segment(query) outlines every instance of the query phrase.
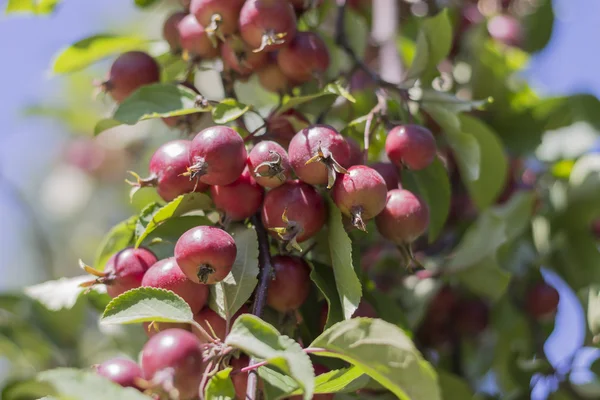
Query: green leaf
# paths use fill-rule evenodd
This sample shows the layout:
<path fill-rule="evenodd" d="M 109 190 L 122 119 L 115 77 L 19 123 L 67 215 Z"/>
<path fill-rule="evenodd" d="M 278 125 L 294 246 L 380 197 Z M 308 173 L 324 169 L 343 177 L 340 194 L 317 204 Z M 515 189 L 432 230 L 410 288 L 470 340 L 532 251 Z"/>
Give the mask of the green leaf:
<path fill-rule="evenodd" d="M 236 99 L 230 98 L 226 98 L 217 105 L 213 107 L 212 112 L 213 121 L 218 124 L 226 124 L 233 121 L 241 117 L 250 110 L 250 106 L 240 103 Z"/>
<path fill-rule="evenodd" d="M 41 372 L 38 376 L 38 380 L 51 384 L 59 398 L 73 400 L 104 400 L 108 399 L 131 400 L 148 400 L 151 398 L 132 388 L 124 388 L 97 374 L 95 372 L 65 368 L 61 368 Z"/>
<path fill-rule="evenodd" d="M 403 171 L 403 186 L 409 180 L 413 181 L 418 193 L 429 206 L 430 214 L 430 220 L 428 232 L 429 243 L 433 242 L 438 236 L 444 226 L 450 210 L 451 192 L 450 184 L 447 171 L 439 158 L 436 158 L 432 164 L 425 169 L 417 171 L 407 170 Z"/>
<path fill-rule="evenodd" d="M 197 107 L 196 103 L 197 93 L 190 89 L 182 85 L 155 83 L 157 84 L 146 85 L 139 88 L 122 102 L 114 112 L 113 119 L 125 124 L 133 125 L 140 121 L 150 119 L 185 115 L 194 113 L 210 111 L 210 108 L 203 108 Z"/>
<path fill-rule="evenodd" d="M 38 399 L 49 394 L 54 393 L 52 386 L 47 383 L 37 381 L 32 379 L 21 381 L 11 382 L 5 385 L 0 394 L 0 398 L 4 400 L 23 400 Z"/>
<path fill-rule="evenodd" d="M 300 386 L 304 392 L 304 400 L 311 400 L 314 389 L 314 372 L 310 358 L 296 341 L 279 333 L 275 328 L 253 315 L 244 314 L 236 319 L 230 333 L 225 340 L 225 344 L 235 347 L 250 355 L 267 361 L 271 365 L 277 368 L 295 380 Z"/>
<path fill-rule="evenodd" d="M 133 239 L 134 241 L 135 229 L 138 218 L 137 216 L 133 216 L 128 219 L 114 226 L 104 238 L 97 252 L 94 263 L 94 268 L 100 271 L 104 270 L 106 263 L 110 257 L 128 246 L 132 245 Z"/>
<path fill-rule="evenodd" d="M 465 269 L 458 271 L 454 276 L 466 287 L 474 294 L 487 298 L 494 302 L 500 299 L 507 289 L 511 279 L 511 273 L 501 268 L 493 256 L 489 256 L 483 260 Z"/>
<path fill-rule="evenodd" d="M 170 257 L 174 254 L 174 248 L 177 241 L 182 234 L 195 227 L 205 225 L 212 225 L 212 221 L 206 217 L 202 216 L 191 215 L 191 216 L 172 217 L 161 223 L 150 233 L 146 236 L 141 245 L 148 248 L 155 254 L 158 259 L 162 259 Z"/>
<path fill-rule="evenodd" d="M 462 130 L 476 139 L 480 150 L 481 159 L 480 166 L 480 174 L 478 178 L 472 181 L 465 182 L 476 205 L 482 210 L 492 204 L 500 194 L 504 188 L 508 173 L 508 161 L 503 149 L 503 145 L 497 135 L 487 126 L 479 120 L 473 117 L 465 115 L 459 115 Z"/>
<path fill-rule="evenodd" d="M 362 296 L 362 288 L 352 263 L 352 243 L 344 228 L 340 211 L 330 198 L 329 200 L 328 239 L 331 260 L 337 289 L 345 319 L 351 318 L 357 308 Z"/>
<path fill-rule="evenodd" d="M 230 374 L 233 368 L 227 368 L 220 371 L 213 376 L 208 383 L 205 390 L 205 398 L 213 400 L 235 400 L 235 388 L 231 379 Z"/>
<path fill-rule="evenodd" d="M 128 291 L 113 299 L 107 306 L 102 317 L 101 322 L 105 324 L 127 324 L 156 321 L 157 322 L 172 322 L 189 323 L 193 322 L 193 314 L 189 306 L 181 297 L 170 291 L 162 289 L 150 287 L 140 287 Z"/>
<path fill-rule="evenodd" d="M 5 14 L 20 13 L 32 13 L 38 15 L 44 15 L 52 13 L 61 0 L 8 0 L 5 10 Z"/>
<path fill-rule="evenodd" d="M 149 235 L 163 223 L 171 218 L 180 216 L 189 212 L 196 210 L 210 210 L 212 207 L 212 201 L 206 194 L 193 192 L 182 195 L 173 200 L 158 210 L 153 214 L 151 219 L 142 231 L 137 234 L 136 247 L 139 247 Z"/>
<path fill-rule="evenodd" d="M 551 0 L 542 0 L 534 4 L 535 8 L 533 12 L 526 13 L 522 22 L 525 31 L 523 35 L 524 41 L 523 47 L 526 52 L 533 53 L 542 50 L 550 40 L 554 23 L 554 12 Z"/>
<path fill-rule="evenodd" d="M 364 387 L 371 379 L 359 368 L 354 366 L 353 367 L 330 371 L 317 376 L 315 379 L 315 394 L 338 393 L 352 393 Z M 301 394 L 301 390 L 297 390 L 290 394 L 294 395 Z"/>
<path fill-rule="evenodd" d="M 282 113 L 290 109 L 295 108 L 300 105 L 306 103 L 324 96 L 333 95 L 341 96 L 352 102 L 356 101 L 352 95 L 348 91 L 344 86 L 344 84 L 340 81 L 336 81 L 325 86 L 325 87 L 321 92 L 313 94 L 294 97 L 289 97 L 285 99 L 281 107 L 277 111 L 277 113 Z"/>
<path fill-rule="evenodd" d="M 442 61 L 450 51 L 453 37 L 451 22 L 446 8 L 435 16 L 422 20 L 421 27 L 417 39 L 417 45 L 416 54 L 413 61 L 406 74 L 405 81 L 415 81 L 425 72 L 435 71 L 438 63 Z"/>
<path fill-rule="evenodd" d="M 142 8 L 146 8 L 151 6 L 155 4 L 159 0 L 135 0 L 134 2 L 137 7 Z"/>
<path fill-rule="evenodd" d="M 453 258 L 447 266 L 449 270 L 456 271 L 472 266 L 483 261 L 488 257 L 495 255 L 499 247 L 506 243 L 515 239 L 530 223 L 534 199 L 533 194 L 522 192 L 514 195 L 506 204 L 488 209 L 481 214 L 473 225 L 467 230 L 455 251 Z"/>
<path fill-rule="evenodd" d="M 277 400 L 289 397 L 289 394 L 298 388 L 298 384 L 291 378 L 283 374 L 268 366 L 258 367 L 258 374 L 264 387 L 263 393 L 265 397 L 265 400 Z"/>
<path fill-rule="evenodd" d="M 490 98 L 483 100 L 466 100 L 460 99 L 451 93 L 438 91 L 431 89 L 423 89 L 419 101 L 425 104 L 431 104 L 441 106 L 448 111 L 455 113 L 466 112 L 482 109 L 487 104 L 493 100 Z"/>
<path fill-rule="evenodd" d="M 439 369 L 437 371 L 439 384 L 443 400 L 465 400 L 472 399 L 474 395 L 467 382 L 460 378 L 452 374 Z"/>
<path fill-rule="evenodd" d="M 403 329 L 409 330 L 409 324 L 407 318 L 406 313 L 394 297 L 393 297 L 388 293 L 384 293 L 378 290 L 372 290 L 364 294 L 365 299 L 375 308 L 377 316 L 385 321 L 393 324 Z M 407 332 L 407 335 L 412 336 Z"/>
<path fill-rule="evenodd" d="M 327 328 L 345 319 L 341 306 L 339 293 L 335 285 L 335 277 L 332 267 L 313 261 L 310 276 L 311 279 L 316 285 L 325 298 L 328 305 L 328 313 L 325 327 Z"/>
<path fill-rule="evenodd" d="M 149 223 L 151 222 L 154 216 L 163 206 L 157 202 L 153 202 L 148 204 L 141 210 L 136 224 L 135 233 L 136 237 L 140 237 L 144 232 Z"/>
<path fill-rule="evenodd" d="M 381 320 L 364 318 L 354 318 L 337 324 L 327 330 L 312 343 L 310 347 L 325 349 L 325 352 L 319 352 L 314 355 L 342 359 L 358 367 L 365 373 L 394 393 L 399 398 L 404 400 L 415 399 L 440 400 L 441 396 L 438 386 L 435 370 L 422 357 L 412 342 L 404 332 L 396 326 Z"/>
<path fill-rule="evenodd" d="M 259 272 L 258 261 L 258 239 L 255 229 L 241 226 L 230 232 L 235 241 L 237 249 L 237 255 L 230 274 L 222 281 L 210 287 L 211 294 L 210 299 L 210 307 L 226 320 L 231 318 L 251 296 L 258 282 L 257 276 Z"/>
<path fill-rule="evenodd" d="M 122 125 L 122 122 L 116 120 L 112 118 L 106 118 L 98 121 L 94 127 L 94 136 L 96 136 L 105 131 L 115 127 L 118 126 Z"/>
<path fill-rule="evenodd" d="M 74 72 L 82 69 L 111 55 L 143 48 L 147 42 L 145 39 L 135 36 L 126 36 L 107 34 L 98 34 L 78 41 L 61 51 L 54 59 L 52 67 L 52 71 L 57 74 L 68 73 Z"/>
<path fill-rule="evenodd" d="M 80 295 L 87 290 L 93 290 L 100 293 L 105 293 L 106 290 L 104 285 L 96 285 L 91 288 L 85 288 L 80 286 L 81 283 L 90 281 L 91 277 L 87 275 L 68 278 L 65 277 L 55 280 L 46 281 L 36 285 L 29 286 L 24 288 L 23 292 L 29 297 L 36 300 L 49 310 L 56 311 L 66 309 L 71 309 L 75 306 Z"/>
<path fill-rule="evenodd" d="M 454 153 L 463 181 L 475 203 L 479 209 L 485 209 L 493 203 L 504 188 L 508 172 L 508 162 L 503 150 L 502 143 L 494 132 L 480 121 L 475 118 L 465 115 L 457 115 L 439 104 L 424 105 L 425 110 L 444 129 L 448 142 Z"/>

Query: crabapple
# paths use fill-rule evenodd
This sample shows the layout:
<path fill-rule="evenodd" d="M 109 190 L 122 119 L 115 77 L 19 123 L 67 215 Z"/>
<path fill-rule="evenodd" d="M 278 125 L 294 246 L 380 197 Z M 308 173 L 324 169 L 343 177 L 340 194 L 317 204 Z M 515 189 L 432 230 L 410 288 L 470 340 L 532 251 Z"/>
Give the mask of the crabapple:
<path fill-rule="evenodd" d="M 375 217 L 376 226 L 381 235 L 390 240 L 398 244 L 402 244 L 411 243 L 426 231 L 429 223 L 429 210 L 427 204 L 414 194 L 407 190 L 401 189 L 395 189 L 388 192 L 387 199 L 385 207 L 381 213 Z"/>
<path fill-rule="evenodd" d="M 199 226 L 186 231 L 178 240 L 175 246 L 174 252 L 177 263 L 186 276 L 195 283 L 212 284 L 222 281 L 230 272 L 236 257 L 237 249 L 234 239 L 228 233 L 221 229 L 209 226 Z"/>
<path fill-rule="evenodd" d="M 415 170 L 420 170 L 425 168 L 431 164 L 434 160 L 436 155 L 436 143 L 432 133 L 427 128 L 417 125 L 401 125 L 393 128 L 388 134 L 385 145 L 385 150 L 391 162 L 399 166 L 405 165 L 409 168 Z"/>
<path fill-rule="evenodd" d="M 377 216 L 384 208 L 386 204 L 387 194 L 387 190 L 386 183 L 383 178 L 378 172 L 371 168 L 363 165 L 356 165 L 348 169 L 348 173 L 338 177 L 332 189 L 332 197 L 335 203 L 344 215 L 351 217 L 353 226 L 361 230 L 366 231 L 366 227 L 365 222 Z"/>
<path fill-rule="evenodd" d="M 221 56 L 225 69 L 229 69 L 234 71 L 244 77 L 248 76 L 268 63 L 269 59 L 268 53 L 262 52 L 253 52 L 238 36 L 229 38 L 221 45 Z"/>
<path fill-rule="evenodd" d="M 123 387 L 131 387 L 140 390 L 142 389 L 137 385 L 136 380 L 142 379 L 142 371 L 139 365 L 134 361 L 126 358 L 119 357 L 113 358 L 95 366 L 96 372 L 100 375 Z"/>
<path fill-rule="evenodd" d="M 427 319 L 429 319 L 436 322 L 443 323 L 449 322 L 454 316 L 454 312 L 458 303 L 458 297 L 454 290 L 448 286 L 443 286 L 435 295 L 429 303 L 427 311 Z"/>
<path fill-rule="evenodd" d="M 493 17 L 487 22 L 487 29 L 491 37 L 504 44 L 510 46 L 519 46 L 522 41 L 522 29 L 518 20 L 512 16 L 500 14 Z"/>
<path fill-rule="evenodd" d="M 240 33 L 245 42 L 256 51 L 272 51 L 283 47 L 291 42 L 296 34 L 297 23 L 295 13 L 292 6 L 288 1 L 276 0 L 246 0 L 240 12 L 239 21 L 239 25 Z"/>
<path fill-rule="evenodd" d="M 249 154 L 247 162 L 250 172 L 258 184 L 264 187 L 273 188 L 280 186 L 286 182 L 291 177 L 291 168 L 286 150 L 276 142 L 264 140 L 260 142 L 252 148 Z"/>
<path fill-rule="evenodd" d="M 272 61 L 256 71 L 257 76 L 261 85 L 265 90 L 276 93 L 283 93 L 287 91 L 295 85 L 283 72 L 279 66 L 279 65 Z"/>
<path fill-rule="evenodd" d="M 211 186 L 210 190 L 211 196 L 215 204 L 216 208 L 224 212 L 227 218 L 233 221 L 242 221 L 254 215 L 259 209 L 262 203 L 264 194 L 264 189 L 254 180 L 247 166 L 237 180 L 230 184 L 226 185 L 219 185 Z"/>
<path fill-rule="evenodd" d="M 298 247 L 297 243 L 307 240 L 319 232 L 325 223 L 327 213 L 323 198 L 314 187 L 295 179 L 267 192 L 265 197 L 261 214 L 263 223 L 274 237 L 278 237 L 286 243 L 286 247 Z"/>
<path fill-rule="evenodd" d="M 213 43 L 204 28 L 196 19 L 193 14 L 188 14 L 181 20 L 177 26 L 179 34 L 181 47 L 189 53 L 192 58 L 207 59 L 212 59 L 219 55 L 219 49 Z"/>
<path fill-rule="evenodd" d="M 348 165 L 343 165 L 343 167 L 347 168 L 354 165 L 359 165 L 363 164 L 363 152 L 359 145 L 357 141 L 350 137 L 345 137 L 349 147 L 350 155 Z"/>
<path fill-rule="evenodd" d="M 149 164 L 150 177 L 142 179 L 137 174 L 131 173 L 137 178 L 137 182 L 128 182 L 132 187 L 132 195 L 139 189 L 143 187 L 156 187 L 157 192 L 162 199 L 168 202 L 183 194 L 195 191 L 202 192 L 206 190 L 208 186 L 197 179 L 191 180 L 184 175 L 190 166 L 189 159 L 191 141 L 187 140 L 175 140 L 166 143 L 158 148 L 153 155 Z"/>
<path fill-rule="evenodd" d="M 267 295 L 267 304 L 272 308 L 283 313 L 296 310 L 304 303 L 310 291 L 310 268 L 306 262 L 301 258 L 297 257 L 279 255 L 272 258 L 272 262 L 275 278 L 269 283 Z"/>
<path fill-rule="evenodd" d="M 338 133 L 335 129 L 327 125 L 312 125 L 298 132 L 291 141 L 288 150 L 288 154 L 290 162 L 299 179 L 307 183 L 315 185 L 323 184 L 327 184 L 327 188 L 331 188 L 335 182 L 336 178 L 336 172 L 341 173 L 347 173 L 343 165 L 349 165 L 350 157 L 350 149 L 348 144 L 344 137 Z"/>
<path fill-rule="evenodd" d="M 456 305 L 455 314 L 453 318 L 458 333 L 464 336 L 474 336 L 479 334 L 485 330 L 489 322 L 489 308 L 484 302 L 478 299 L 472 299 L 468 300 L 462 300 Z"/>
<path fill-rule="evenodd" d="M 115 60 L 110 69 L 108 79 L 101 85 L 103 89 L 111 95 L 115 102 L 120 103 L 123 101 L 135 91 L 142 86 L 159 82 L 160 78 L 160 68 L 157 62 L 149 54 L 139 51 L 131 51 L 122 54 Z"/>
<path fill-rule="evenodd" d="M 151 266 L 157 262 L 157 258 L 151 251 L 144 248 L 135 248 L 131 247 L 122 250 L 110 257 L 105 266 L 104 271 L 99 271 L 88 266 L 82 265 L 85 271 L 97 277 L 95 280 L 80 284 L 85 287 L 97 284 L 105 284 L 108 295 L 113 298 L 118 296 L 127 291 L 136 288 L 140 286 L 145 273 Z"/>
<path fill-rule="evenodd" d="M 558 291 L 553 287 L 542 281 L 537 283 L 529 289 L 526 295 L 526 310 L 531 317 L 540 320 L 545 320 L 553 316 L 556 312 L 560 297 Z"/>
<path fill-rule="evenodd" d="M 169 45 L 172 52 L 176 53 L 182 50 L 180 36 L 178 26 L 181 21 L 186 17 L 187 13 L 183 11 L 179 11 L 170 15 L 165 21 L 163 25 L 163 30 L 162 34 L 164 39 Z"/>
<path fill-rule="evenodd" d="M 203 364 L 202 345 L 193 333 L 179 329 L 169 329 L 152 336 L 144 346 L 141 353 L 141 365 L 144 376 L 149 380 L 152 386 L 159 387 L 172 397 L 184 399 L 197 397 L 202 377 Z"/>
<path fill-rule="evenodd" d="M 209 293 L 208 287 L 204 285 L 199 285 L 189 280 L 179 267 L 174 257 L 170 257 L 159 261 L 149 268 L 143 277 L 141 285 L 169 290 L 181 297 L 190 307 L 193 313 L 200 311 L 205 305 L 207 301 Z"/>
<path fill-rule="evenodd" d="M 231 379 L 233 383 L 235 389 L 236 399 L 245 399 L 246 397 L 247 386 L 248 378 L 248 373 L 240 372 L 239 371 L 249 365 L 250 359 L 245 355 L 240 355 L 240 358 L 232 358 L 230 361 L 230 365 L 232 368 L 232 372 L 238 372 L 238 373 L 231 375 Z"/>
<path fill-rule="evenodd" d="M 220 37 L 230 35 L 236 32 L 238 28 L 238 21 L 240 12 L 245 0 L 192 0 L 190 6 L 190 11 L 196 18 L 201 25 L 206 28 L 206 31 L 211 34 L 216 34 Z"/>
<path fill-rule="evenodd" d="M 194 315 L 194 320 L 208 333 L 212 336 L 214 334 L 219 340 L 224 341 L 226 336 L 226 321 L 214 311 L 208 307 L 206 307 Z M 244 304 L 240 309 L 231 319 L 231 325 L 240 315 L 250 313 L 249 308 Z M 203 344 L 207 339 L 198 330 L 194 325 L 192 330 L 196 335 Z"/>
<path fill-rule="evenodd" d="M 323 40 L 315 33 L 308 31 L 306 32 L 298 32 L 292 41 L 289 42 L 288 46 L 278 51 L 277 58 L 277 63 L 284 74 L 293 81 L 301 83 L 310 81 L 316 77 L 322 76 L 328 68 L 330 63 L 329 52 Z"/>
<path fill-rule="evenodd" d="M 302 114 L 294 109 L 290 109 L 278 114 L 274 113 L 267 118 L 267 133 L 263 136 L 278 143 L 285 148 L 288 148 L 290 142 L 297 132 L 292 121 L 305 126 L 309 125 L 309 120 Z"/>
<path fill-rule="evenodd" d="M 399 175 L 398 168 L 394 164 L 387 162 L 378 162 L 368 165 L 372 168 L 378 172 L 383 178 L 386 183 L 387 189 L 390 190 L 398 189 L 400 185 L 399 180 Z"/>
<path fill-rule="evenodd" d="M 190 162 L 192 165 L 187 169 L 191 179 L 199 177 L 200 181 L 210 185 L 227 185 L 234 182 L 241 174 L 246 164 L 247 154 L 243 140 L 239 134 L 234 130 L 226 126 L 214 126 L 205 129 L 198 133 L 192 141 L 190 152 Z"/>

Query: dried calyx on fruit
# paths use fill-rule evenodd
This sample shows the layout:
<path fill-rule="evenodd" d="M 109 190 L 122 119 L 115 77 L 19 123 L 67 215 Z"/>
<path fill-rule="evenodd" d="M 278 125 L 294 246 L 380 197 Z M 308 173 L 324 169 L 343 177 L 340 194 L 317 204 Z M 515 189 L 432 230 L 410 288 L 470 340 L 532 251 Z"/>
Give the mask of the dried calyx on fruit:
<path fill-rule="evenodd" d="M 148 381 L 149 390 L 158 394 L 166 394 L 169 398 L 178 399 L 189 399 L 198 397 L 200 383 L 202 379 L 204 366 L 202 351 L 203 346 L 193 333 L 179 329 L 169 329 L 152 336 L 144 346 L 141 353 L 141 365 L 144 376 Z"/>
<path fill-rule="evenodd" d="M 149 165 L 149 169 L 150 175 L 146 178 L 142 178 L 134 172 L 129 172 L 135 177 L 137 182 L 127 181 L 132 187 L 130 194 L 131 198 L 141 187 L 156 187 L 157 192 L 162 199 L 168 202 L 183 194 L 195 191 L 202 192 L 206 190 L 209 186 L 196 179 L 191 180 L 184 175 L 190 167 L 189 160 L 191 141 L 187 140 L 175 140 L 166 143 L 158 148 L 151 158 Z"/>
<path fill-rule="evenodd" d="M 246 164 L 247 154 L 243 140 L 239 134 L 234 130 L 226 126 L 214 126 L 203 130 L 196 135 L 192 141 L 190 152 L 190 166 L 185 174 L 192 179 L 199 178 L 201 182 L 211 185 L 227 185 L 234 182 L 241 174 Z"/>
<path fill-rule="evenodd" d="M 224 40 L 225 36 L 233 34 L 238 30 L 238 21 L 241 9 L 244 4 L 244 0 L 192 0 L 190 6 L 190 11 L 204 28 L 209 35 Z"/>
<path fill-rule="evenodd" d="M 272 141 L 261 141 L 250 151 L 247 162 L 250 171 L 257 183 L 264 187 L 273 188 L 280 186 L 286 182 L 291 177 L 291 167 L 289 162 L 287 153 L 284 148 L 277 143 Z"/>
<path fill-rule="evenodd" d="M 149 268 L 157 262 L 157 258 L 150 250 L 143 248 L 134 248 L 130 247 L 120 251 L 112 256 L 105 265 L 104 271 L 97 270 L 85 264 L 80 259 L 80 265 L 83 270 L 97 278 L 83 283 L 79 286 L 86 287 L 90 287 L 97 284 L 102 284 L 106 285 L 107 293 L 114 298 L 129 290 L 136 288 L 140 286 L 144 275 Z"/>
<path fill-rule="evenodd" d="M 100 85 L 103 90 L 111 95 L 115 102 L 120 103 L 132 94 L 137 89 L 145 85 L 159 82 L 160 78 L 160 68 L 157 62 L 151 56 L 146 53 L 138 51 L 131 51 L 122 54 L 114 61 L 109 72 L 108 79 Z"/>
<path fill-rule="evenodd" d="M 337 173 L 348 173 L 343 165 L 348 165 L 350 160 L 350 150 L 347 142 L 343 136 L 338 133 L 335 129 L 327 125 L 313 125 L 298 132 L 294 137 L 290 143 L 288 151 L 289 160 L 299 179 L 307 183 L 314 185 L 326 184 L 329 190 L 335 182 Z"/>
<path fill-rule="evenodd" d="M 177 263 L 181 269 L 190 280 L 196 283 L 213 284 L 221 281 L 228 275 L 231 270 L 237 254 L 237 248 L 234 240 L 230 234 L 219 228 L 208 226 L 198 226 L 187 231 L 179 238 L 175 246 L 174 252 Z"/>
<path fill-rule="evenodd" d="M 221 45 L 221 56 L 225 69 L 234 71 L 240 75 L 240 77 L 247 77 L 257 70 L 263 67 L 268 63 L 269 59 L 268 53 L 262 52 L 254 52 L 237 36 L 231 36 Z"/>
<path fill-rule="evenodd" d="M 281 186 L 271 190 L 266 194 L 261 214 L 263 223 L 273 236 L 282 240 L 288 252 L 293 248 L 302 251 L 298 244 L 316 235 L 324 225 L 327 216 L 324 200 L 314 187 L 296 180 L 287 182 Z"/>
<path fill-rule="evenodd" d="M 347 216 L 351 217 L 353 226 L 365 232 L 366 228 L 365 222 L 377 216 L 384 208 L 386 204 L 387 194 L 387 190 L 386 183 L 381 175 L 373 169 L 362 165 L 357 165 L 349 168 L 347 173 L 337 178 L 332 190 L 332 198 L 342 213 Z"/>
<path fill-rule="evenodd" d="M 177 26 L 179 34 L 181 47 L 185 52 L 184 57 L 193 61 L 198 61 L 204 59 L 211 59 L 217 57 L 220 53 L 219 47 L 215 45 L 203 27 L 191 13 L 182 19 Z"/>
<path fill-rule="evenodd" d="M 280 48 L 291 41 L 296 34 L 297 25 L 296 16 L 293 7 L 288 1 L 274 0 L 247 0 L 244 4 L 240 12 L 239 27 L 242 38 L 256 51 L 272 51 Z"/>

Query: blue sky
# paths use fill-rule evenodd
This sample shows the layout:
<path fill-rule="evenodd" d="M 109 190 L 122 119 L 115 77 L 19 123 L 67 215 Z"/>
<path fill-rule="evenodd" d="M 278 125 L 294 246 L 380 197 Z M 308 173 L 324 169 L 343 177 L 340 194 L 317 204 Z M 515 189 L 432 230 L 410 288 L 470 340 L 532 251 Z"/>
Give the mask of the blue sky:
<path fill-rule="evenodd" d="M 62 135 L 59 126 L 47 120 L 24 119 L 18 113 L 23 107 L 51 96 L 60 96 L 59 82 L 47 74 L 51 58 L 61 47 L 94 33 L 105 31 L 108 21 L 116 27 L 121 16 L 125 20 L 131 9 L 133 1 L 115 0 L 98 1 L 67 1 L 55 15 L 47 18 L 0 18 L 0 48 L 2 52 L 0 98 L 0 171 L 26 189 L 30 189 L 33 182 L 25 178 L 39 171 L 55 157 Z M 600 0 L 554 0 L 557 17 L 552 39 L 547 48 L 532 61 L 528 76 L 535 87 L 542 93 L 562 94 L 585 92 L 600 96 L 600 52 L 596 51 L 600 30 Z M 0 231 L 0 272 L 19 265 L 22 269 L 39 261 L 33 252 L 24 251 L 30 226 L 25 215 L 15 210 L 13 199 L 0 186 L 0 220 L 12 229 Z M 548 279 L 561 289 L 561 303 L 557 330 L 547 344 L 550 360 L 558 362 L 580 345 L 583 335 L 583 317 L 581 309 L 574 297 L 555 276 Z M 21 269 L 16 280 L 0 282 L 0 290 L 25 284 L 28 278 L 26 270 Z M 578 363 L 586 364 L 591 356 L 585 353 Z M 543 386 L 536 393 L 543 397 Z"/>

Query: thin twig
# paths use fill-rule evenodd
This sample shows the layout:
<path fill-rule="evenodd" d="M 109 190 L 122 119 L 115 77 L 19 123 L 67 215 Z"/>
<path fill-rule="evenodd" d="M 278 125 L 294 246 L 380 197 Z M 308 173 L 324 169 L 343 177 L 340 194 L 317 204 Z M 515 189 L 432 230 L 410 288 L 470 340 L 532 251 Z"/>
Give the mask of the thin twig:
<path fill-rule="evenodd" d="M 251 218 L 256 230 L 259 244 L 259 256 L 260 278 L 259 284 L 256 291 L 252 312 L 253 315 L 261 317 L 266 301 L 268 286 L 272 278 L 272 273 L 273 269 L 271 259 L 268 234 L 262 222 L 260 215 L 257 214 Z M 256 370 L 252 370 L 249 374 L 248 379 L 246 395 L 246 400 L 252 400 L 257 399 L 258 377 Z M 256 359 L 252 358 L 249 364 L 252 365 L 257 363 Z"/>
<path fill-rule="evenodd" d="M 259 215 L 257 214 L 252 217 L 252 222 L 256 229 L 259 243 L 259 265 L 261 270 L 260 281 L 256 293 L 253 307 L 252 314 L 261 317 L 266 301 L 268 285 L 272 278 L 272 273 L 273 269 L 271 259 L 268 234 Z"/>
<path fill-rule="evenodd" d="M 385 80 L 376 72 L 371 69 L 355 52 L 348 41 L 345 32 L 345 22 L 346 6 L 347 0 L 336 0 L 337 8 L 337 15 L 335 27 L 335 42 L 350 58 L 354 64 L 354 68 L 358 68 L 364 71 L 370 78 L 373 82 L 383 89 L 391 90 L 399 94 L 401 98 L 405 101 L 408 99 L 408 89 L 404 88 L 397 84 Z"/>

